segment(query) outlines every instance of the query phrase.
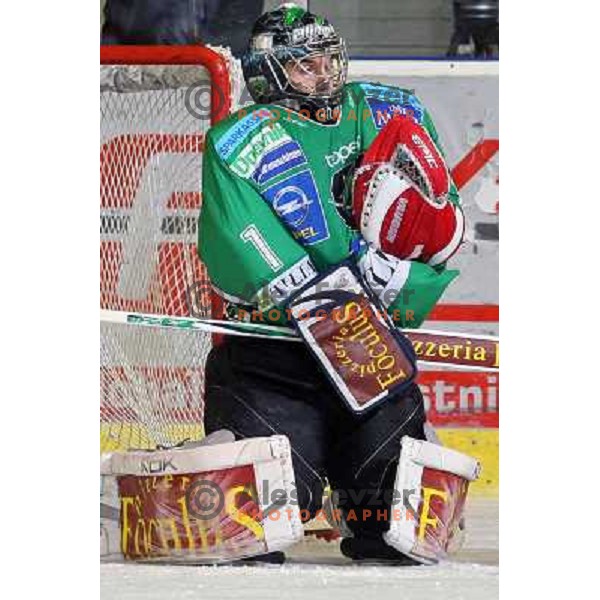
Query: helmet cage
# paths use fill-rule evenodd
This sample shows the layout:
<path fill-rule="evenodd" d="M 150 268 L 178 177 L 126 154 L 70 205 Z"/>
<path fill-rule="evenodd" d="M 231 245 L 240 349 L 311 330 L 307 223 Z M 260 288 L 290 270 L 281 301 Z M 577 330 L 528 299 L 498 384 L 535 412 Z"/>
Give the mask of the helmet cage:
<path fill-rule="evenodd" d="M 266 61 L 277 87 L 284 93 L 285 97 L 301 100 L 309 99 L 317 103 L 322 102 L 326 104 L 339 102 L 346 78 L 348 61 L 345 45 L 342 39 L 325 46 L 321 44 L 309 46 L 308 45 L 301 49 L 282 49 L 267 56 Z M 311 60 L 323 57 L 328 57 L 331 68 L 329 76 L 315 73 L 311 66 Z M 308 88 L 303 88 L 291 79 L 289 71 L 290 63 L 294 66 L 297 72 L 304 73 L 308 80 L 313 79 L 314 85 Z"/>
<path fill-rule="evenodd" d="M 300 45 L 275 46 L 270 48 L 255 48 L 245 57 L 248 87 L 254 100 L 258 102 L 272 102 L 284 100 L 296 100 L 299 105 L 315 109 L 334 107 L 340 104 L 348 66 L 348 59 L 345 41 L 336 35 L 328 39 L 311 41 Z M 295 62 L 299 69 L 311 74 L 305 66 L 309 59 L 322 56 L 329 56 L 333 68 L 331 76 L 328 80 L 328 90 L 319 89 L 317 85 L 311 91 L 297 88 L 291 80 L 287 69 L 291 61 Z"/>

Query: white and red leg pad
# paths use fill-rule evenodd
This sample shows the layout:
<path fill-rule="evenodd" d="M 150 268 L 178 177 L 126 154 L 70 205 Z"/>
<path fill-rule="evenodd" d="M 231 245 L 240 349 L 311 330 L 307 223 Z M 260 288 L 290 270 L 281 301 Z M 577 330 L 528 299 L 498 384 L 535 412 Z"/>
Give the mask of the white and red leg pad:
<path fill-rule="evenodd" d="M 395 487 L 397 496 L 411 499 L 393 507 L 390 529 L 383 536 L 386 543 L 406 555 L 425 564 L 435 563 L 447 557 L 453 538 L 458 532 L 470 482 L 478 478 L 480 467 L 478 461 L 466 455 L 442 446 L 404 436 L 402 440 L 402 448 L 396 476 Z"/>
<path fill-rule="evenodd" d="M 285 549 L 303 537 L 303 528 L 297 503 L 289 440 L 284 435 L 265 438 L 253 438 L 240 441 L 166 450 L 118 452 L 102 455 L 101 464 L 101 554 L 104 559 L 116 559 L 192 563 L 208 563 L 228 561 Z"/>

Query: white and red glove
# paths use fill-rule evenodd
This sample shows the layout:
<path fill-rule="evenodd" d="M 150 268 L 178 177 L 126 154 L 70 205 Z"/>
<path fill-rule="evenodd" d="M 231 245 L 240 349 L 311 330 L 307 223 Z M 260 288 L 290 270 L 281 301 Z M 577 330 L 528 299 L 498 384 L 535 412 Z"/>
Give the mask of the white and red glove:
<path fill-rule="evenodd" d="M 423 262 L 434 266 L 445 262 L 458 250 L 464 234 L 464 217 L 461 209 L 447 200 L 451 182 L 450 177 L 443 158 L 426 130 L 408 116 L 397 115 L 381 130 L 365 154 L 354 176 L 352 206 L 354 220 L 366 240 L 375 247 L 398 258 Z"/>

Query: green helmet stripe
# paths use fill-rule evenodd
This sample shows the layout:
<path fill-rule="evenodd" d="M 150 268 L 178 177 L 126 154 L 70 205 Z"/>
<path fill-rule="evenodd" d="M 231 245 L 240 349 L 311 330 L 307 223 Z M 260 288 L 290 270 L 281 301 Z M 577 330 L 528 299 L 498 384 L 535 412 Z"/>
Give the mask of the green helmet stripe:
<path fill-rule="evenodd" d="M 286 26 L 290 26 L 307 13 L 302 7 L 297 6 L 293 6 L 285 9 L 285 14 L 284 21 Z"/>

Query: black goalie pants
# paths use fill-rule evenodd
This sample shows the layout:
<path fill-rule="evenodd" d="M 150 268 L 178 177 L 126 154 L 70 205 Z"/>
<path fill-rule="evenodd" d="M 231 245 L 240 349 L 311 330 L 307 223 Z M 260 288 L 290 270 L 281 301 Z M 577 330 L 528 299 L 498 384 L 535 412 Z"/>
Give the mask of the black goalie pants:
<path fill-rule="evenodd" d="M 393 490 L 402 435 L 425 440 L 424 428 L 425 418 L 423 398 L 416 384 L 403 397 L 391 398 L 365 416 L 354 415 L 345 406 L 310 353 L 301 343 L 245 338 L 230 336 L 219 346 L 212 349 L 206 365 L 205 428 L 207 434 L 220 429 L 229 429 L 238 439 L 279 434 L 285 434 L 291 442 L 299 508 L 314 514 L 321 508 L 324 483 L 328 481 L 340 500 L 339 506 L 355 536 L 377 537 L 389 528 L 388 518 L 392 517 Z"/>

